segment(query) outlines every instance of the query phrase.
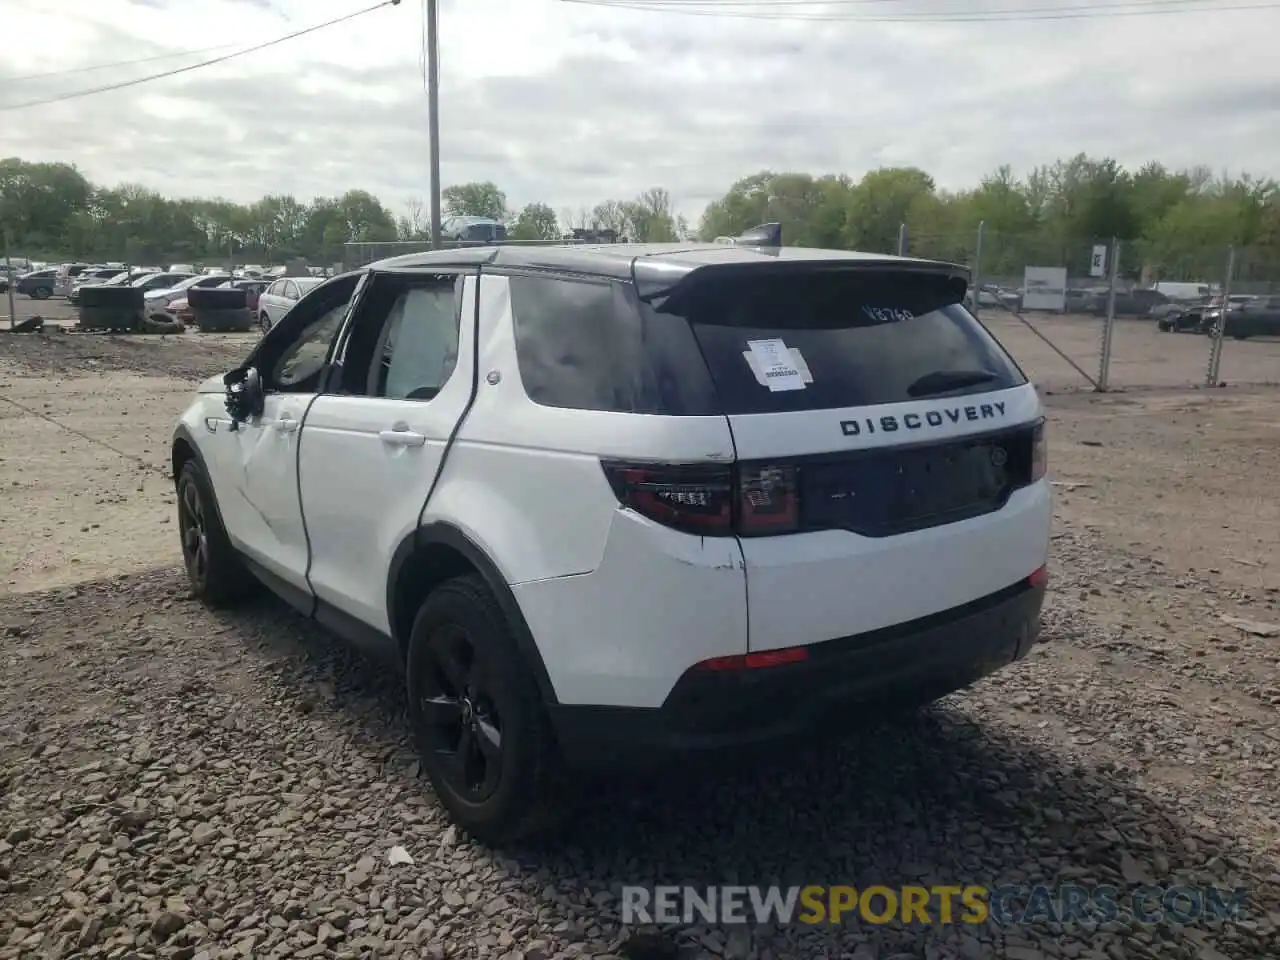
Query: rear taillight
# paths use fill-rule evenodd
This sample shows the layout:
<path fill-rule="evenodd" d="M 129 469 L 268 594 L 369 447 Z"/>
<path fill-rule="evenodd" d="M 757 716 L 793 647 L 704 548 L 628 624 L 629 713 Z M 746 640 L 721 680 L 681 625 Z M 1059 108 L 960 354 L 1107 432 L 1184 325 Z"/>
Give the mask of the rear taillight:
<path fill-rule="evenodd" d="M 1028 584 L 1034 588 L 1042 588 L 1047 587 L 1049 576 L 1047 566 L 1042 566 L 1033 572 L 1028 578 Z"/>
<path fill-rule="evenodd" d="M 738 515 L 737 532 L 742 535 L 776 534 L 796 531 L 799 523 L 799 494 L 795 467 L 745 466 L 739 471 L 738 494 Z"/>
<path fill-rule="evenodd" d="M 663 465 L 604 462 L 602 466 L 620 503 L 656 522 L 683 532 L 714 536 L 732 534 L 733 485 L 731 467 L 715 465 Z"/>
<path fill-rule="evenodd" d="M 725 535 L 755 536 L 795 532 L 799 525 L 799 492 L 795 467 L 744 465 L 736 467 L 713 465 L 666 465 L 612 462 L 601 463 L 619 502 L 656 522 L 681 531 L 708 536 Z"/>
<path fill-rule="evenodd" d="M 1036 426 L 1033 436 L 1031 468 L 1031 483 L 1037 482 L 1047 475 L 1047 460 L 1048 452 L 1047 447 L 1046 426 L 1043 421 Z"/>

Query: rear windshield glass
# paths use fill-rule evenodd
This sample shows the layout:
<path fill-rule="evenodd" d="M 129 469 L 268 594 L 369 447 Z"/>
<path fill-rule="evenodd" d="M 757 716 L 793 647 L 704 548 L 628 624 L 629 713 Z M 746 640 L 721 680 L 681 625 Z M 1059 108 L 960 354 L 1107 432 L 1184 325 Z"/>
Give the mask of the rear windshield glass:
<path fill-rule="evenodd" d="M 992 391 L 1026 383 L 1024 376 L 1000 346 L 956 300 L 955 290 L 944 277 L 901 273 L 834 272 L 779 275 L 761 272 L 708 279 L 656 306 L 658 312 L 683 314 L 689 321 L 708 366 L 724 413 L 745 414 L 862 406 Z"/>

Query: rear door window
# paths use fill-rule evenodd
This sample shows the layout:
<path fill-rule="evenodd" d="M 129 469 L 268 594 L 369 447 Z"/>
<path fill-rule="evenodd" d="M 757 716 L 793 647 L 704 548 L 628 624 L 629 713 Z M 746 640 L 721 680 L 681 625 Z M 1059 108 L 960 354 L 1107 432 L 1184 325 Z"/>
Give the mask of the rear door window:
<path fill-rule="evenodd" d="M 706 366 L 684 318 L 642 309 L 632 284 L 610 280 L 515 275 L 509 280 L 519 371 L 527 396 L 539 405 L 586 410 L 672 415 L 714 415 L 720 412 Z"/>
<path fill-rule="evenodd" d="M 677 312 L 689 321 L 725 414 L 750 414 L 865 406 L 993 391 L 1023 384 L 1027 380 L 994 338 L 957 302 L 956 289 L 945 277 L 899 271 L 804 271 L 783 273 L 763 270 L 705 279 L 655 306 L 658 312 Z"/>

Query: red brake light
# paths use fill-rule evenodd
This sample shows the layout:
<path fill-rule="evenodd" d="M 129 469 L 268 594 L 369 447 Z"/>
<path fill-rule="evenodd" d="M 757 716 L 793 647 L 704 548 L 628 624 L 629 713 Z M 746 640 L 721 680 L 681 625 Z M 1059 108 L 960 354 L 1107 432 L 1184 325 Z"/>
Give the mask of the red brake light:
<path fill-rule="evenodd" d="M 602 466 L 620 503 L 656 522 L 681 531 L 704 535 L 727 535 L 732 533 L 732 472 L 730 467 L 714 465 L 661 465 L 627 464 L 604 462 Z"/>
<path fill-rule="evenodd" d="M 1047 460 L 1048 452 L 1047 447 L 1046 426 L 1043 421 L 1036 426 L 1033 438 L 1031 470 L 1031 483 L 1037 482 L 1047 475 Z"/>
<path fill-rule="evenodd" d="M 680 531 L 704 535 L 767 535 L 794 532 L 799 526 L 799 497 L 796 468 L 752 465 L 739 466 L 602 462 L 602 466 L 620 503 L 656 522 Z"/>
<path fill-rule="evenodd" d="M 696 664 L 694 669 L 720 672 L 769 668 L 805 662 L 808 660 L 808 649 L 804 647 L 791 647 L 745 654 L 712 658 Z"/>
<path fill-rule="evenodd" d="M 1028 578 L 1028 583 L 1033 587 L 1038 588 L 1047 586 L 1049 578 L 1047 566 L 1042 566 L 1033 572 Z"/>

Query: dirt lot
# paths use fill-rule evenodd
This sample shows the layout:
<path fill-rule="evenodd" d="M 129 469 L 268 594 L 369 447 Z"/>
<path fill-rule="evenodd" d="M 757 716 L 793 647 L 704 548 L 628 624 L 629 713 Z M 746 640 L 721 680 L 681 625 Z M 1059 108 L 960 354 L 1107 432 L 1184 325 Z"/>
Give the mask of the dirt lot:
<path fill-rule="evenodd" d="M 190 599 L 180 573 L 170 485 L 163 476 L 169 432 L 195 378 L 222 370 L 251 337 L 0 337 L 0 799 L 0 957 L 514 957 L 959 958 L 1273 958 L 1280 955 L 1280 640 L 1237 629 L 1224 615 L 1280 625 L 1280 504 L 1273 491 L 1280 464 L 1279 391 L 1251 388 L 1051 395 L 1051 470 L 1059 485 L 1046 644 L 1026 662 L 925 713 L 725 779 L 589 786 L 584 810 L 560 847 L 491 853 L 446 828 L 412 757 L 397 683 L 270 600 L 235 614 L 212 615 Z M 1242 919 L 1057 924 L 1044 917 L 1012 926 L 844 925 L 837 928 L 680 928 L 644 939 L 617 923 L 621 884 L 686 883 L 1091 884 L 1249 888 Z M 1011 341 L 1031 374 L 1052 381 L 1037 354 Z M 402 844 L 417 862 L 388 867 L 391 845 Z"/>

